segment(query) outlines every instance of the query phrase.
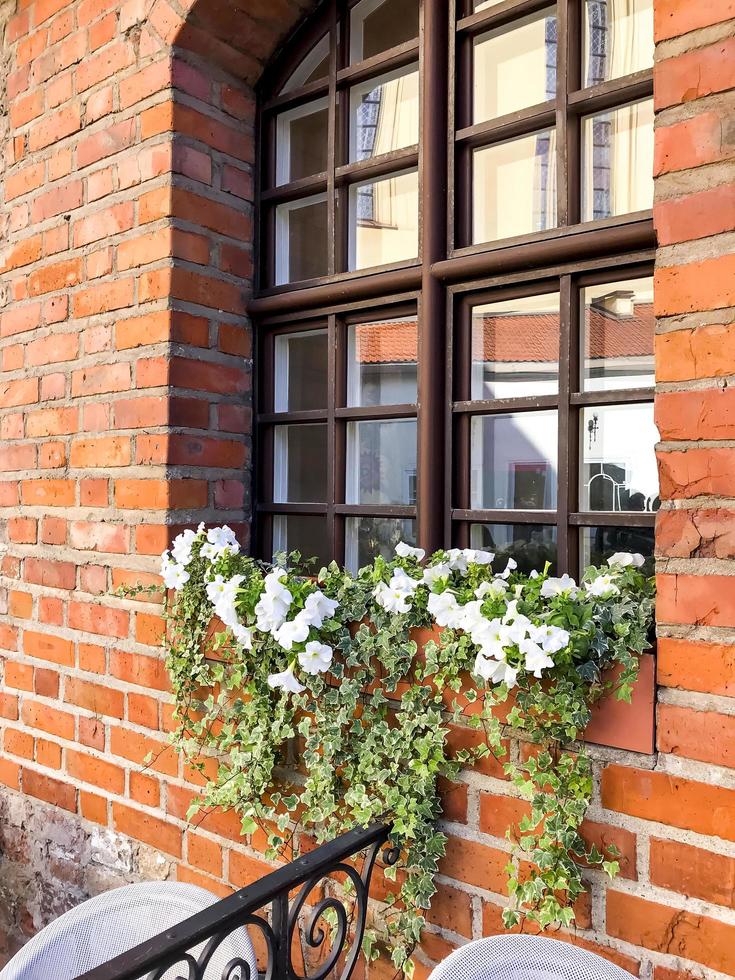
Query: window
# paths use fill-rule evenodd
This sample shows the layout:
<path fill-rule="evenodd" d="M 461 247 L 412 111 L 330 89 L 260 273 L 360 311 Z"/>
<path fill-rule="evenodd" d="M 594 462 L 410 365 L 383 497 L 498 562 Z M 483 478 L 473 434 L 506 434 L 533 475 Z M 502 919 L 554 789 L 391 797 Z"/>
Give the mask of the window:
<path fill-rule="evenodd" d="M 262 556 L 295 549 L 322 562 L 334 558 L 354 569 L 403 540 L 428 548 L 475 545 L 515 559 L 528 570 L 548 562 L 560 573 L 630 548 L 651 556 L 658 495 L 653 414 L 653 29 L 651 0 L 330 0 L 300 28 L 264 77 L 260 97 L 257 294 L 251 306 L 257 324 L 256 543 Z"/>

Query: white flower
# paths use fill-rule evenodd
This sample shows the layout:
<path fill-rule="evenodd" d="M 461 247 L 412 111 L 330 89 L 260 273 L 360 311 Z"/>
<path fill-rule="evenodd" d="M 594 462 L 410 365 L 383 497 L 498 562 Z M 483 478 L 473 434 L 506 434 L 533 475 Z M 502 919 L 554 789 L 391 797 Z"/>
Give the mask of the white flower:
<path fill-rule="evenodd" d="M 493 598 L 497 598 L 505 594 L 509 586 L 504 579 L 496 578 L 489 582 L 483 582 L 475 591 L 475 596 L 480 599 L 490 595 Z"/>
<path fill-rule="evenodd" d="M 333 650 L 327 645 L 317 641 L 312 641 L 307 643 L 304 651 L 298 653 L 298 657 L 299 663 L 303 670 L 312 675 L 316 675 L 327 671 L 331 665 L 333 657 Z"/>
<path fill-rule="evenodd" d="M 466 551 L 470 563 L 483 566 L 492 564 L 496 554 L 487 551 L 476 549 L 478 550 L 468 549 Z"/>
<path fill-rule="evenodd" d="M 554 661 L 544 650 L 544 649 L 531 639 L 524 639 L 519 643 L 519 648 L 525 659 L 525 669 L 536 677 L 540 679 L 543 670 L 554 666 Z"/>
<path fill-rule="evenodd" d="M 549 624 L 545 624 L 533 628 L 531 631 L 531 639 L 542 646 L 543 650 L 547 653 L 554 653 L 563 649 L 569 644 L 570 638 L 570 634 L 564 629 Z"/>
<path fill-rule="evenodd" d="M 217 575 L 213 581 L 207 584 L 206 589 L 207 597 L 213 605 L 216 614 L 226 626 L 234 627 L 238 622 L 236 607 L 237 593 L 241 583 L 244 579 L 244 575 L 237 575 L 227 580 L 221 575 Z"/>
<path fill-rule="evenodd" d="M 450 590 L 439 594 L 431 593 L 428 598 L 427 609 L 439 627 L 461 628 L 462 612 L 455 595 Z"/>
<path fill-rule="evenodd" d="M 588 594 L 600 598 L 606 598 L 620 593 L 620 590 L 613 580 L 612 575 L 600 575 L 591 582 L 585 583 L 585 588 Z"/>
<path fill-rule="evenodd" d="M 299 644 L 304 642 L 308 638 L 310 626 L 308 622 L 299 614 L 291 621 L 284 622 L 281 626 L 273 631 L 273 636 L 277 643 L 286 650 L 290 651 L 295 643 Z"/>
<path fill-rule="evenodd" d="M 399 542 L 395 547 L 395 551 L 398 556 L 404 558 L 413 557 L 419 562 L 425 558 L 426 553 L 424 549 L 412 547 L 403 542 Z"/>
<path fill-rule="evenodd" d="M 199 535 L 191 529 L 187 529 L 177 536 L 174 541 L 171 550 L 173 559 L 181 565 L 186 566 L 192 561 L 192 548 Z"/>
<path fill-rule="evenodd" d="M 263 632 L 272 632 L 281 626 L 287 618 L 289 608 L 292 602 L 292 596 L 288 589 L 284 586 L 282 581 L 286 576 L 286 572 L 282 569 L 278 569 L 268 574 L 264 581 L 264 591 L 254 610 L 258 629 Z"/>
<path fill-rule="evenodd" d="M 165 587 L 168 589 L 181 590 L 191 576 L 183 565 L 171 560 L 168 552 L 164 552 L 161 557 L 161 566 L 160 573 L 163 579 Z"/>
<path fill-rule="evenodd" d="M 321 591 L 317 590 L 309 595 L 305 601 L 304 608 L 299 616 L 310 625 L 318 629 L 322 627 L 324 620 L 332 618 L 339 605 L 337 601 L 327 597 Z"/>
<path fill-rule="evenodd" d="M 267 682 L 272 689 L 280 689 L 289 693 L 298 694 L 304 691 L 305 687 L 295 678 L 292 667 L 280 673 L 276 673 L 269 675 Z"/>
<path fill-rule="evenodd" d="M 644 556 L 639 553 L 630 553 L 620 552 L 612 555 L 608 560 L 608 565 L 617 568 L 624 568 L 632 566 L 637 568 L 642 567 L 645 562 Z"/>
<path fill-rule="evenodd" d="M 410 576 L 400 567 L 395 569 L 388 585 L 390 589 L 402 592 L 411 596 L 422 582 Z"/>
<path fill-rule="evenodd" d="M 461 549 L 454 548 L 446 552 L 447 563 L 452 571 L 457 571 L 463 575 L 468 571 L 468 561 L 467 552 Z"/>
<path fill-rule="evenodd" d="M 504 579 L 508 579 L 512 571 L 517 570 L 517 562 L 513 558 L 509 558 L 505 570 L 500 574 L 500 578 Z"/>
<path fill-rule="evenodd" d="M 239 623 L 235 623 L 231 628 L 236 641 L 241 647 L 247 650 L 252 649 L 252 630 L 249 628 Z"/>
<path fill-rule="evenodd" d="M 214 561 L 222 555 L 225 551 L 230 550 L 235 553 L 239 553 L 240 547 L 234 533 L 230 527 L 226 525 L 218 528 L 211 528 L 207 531 L 206 540 L 201 549 L 200 554 L 209 560 Z"/>
<path fill-rule="evenodd" d="M 481 654 L 478 654 L 474 667 L 474 673 L 478 676 L 482 677 L 485 681 L 494 684 L 499 684 L 503 683 L 512 688 L 516 684 L 516 680 L 518 671 L 511 667 L 503 661 L 497 661 L 492 659 L 488 659 Z"/>
<path fill-rule="evenodd" d="M 411 605 L 409 601 L 410 593 L 400 589 L 393 589 L 386 583 L 380 582 L 373 591 L 373 595 L 377 603 L 388 612 L 404 614 L 410 611 Z"/>
<path fill-rule="evenodd" d="M 551 577 L 543 582 L 540 592 L 541 597 L 548 598 L 558 595 L 566 594 L 574 598 L 578 591 L 577 585 L 575 580 L 567 574 L 565 574 L 559 578 Z"/>
<path fill-rule="evenodd" d="M 482 605 L 482 600 L 477 600 L 466 603 L 464 606 L 459 606 L 458 617 L 459 627 L 469 634 L 478 629 L 482 630 L 487 622 L 481 611 Z"/>
<path fill-rule="evenodd" d="M 443 562 L 436 565 L 426 568 L 423 573 L 422 583 L 430 587 L 440 581 L 449 577 L 452 570 L 448 562 Z"/>

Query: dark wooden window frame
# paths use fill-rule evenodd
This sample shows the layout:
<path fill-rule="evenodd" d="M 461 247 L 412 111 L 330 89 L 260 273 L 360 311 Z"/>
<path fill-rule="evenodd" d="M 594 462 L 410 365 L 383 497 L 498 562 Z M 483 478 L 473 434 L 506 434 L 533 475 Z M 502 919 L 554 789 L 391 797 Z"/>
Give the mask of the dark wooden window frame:
<path fill-rule="evenodd" d="M 418 543 L 428 550 L 467 543 L 472 522 L 556 524 L 559 570 L 578 572 L 578 529 L 585 526 L 653 527 L 653 513 L 581 512 L 578 507 L 579 414 L 585 405 L 652 402 L 653 389 L 582 393 L 579 389 L 579 303 L 574 298 L 582 285 L 652 274 L 655 240 L 651 211 L 579 223 L 582 117 L 652 97 L 652 68 L 586 89 L 580 86 L 582 38 L 581 3 L 558 0 L 557 99 L 474 127 L 469 124 L 472 38 L 550 6 L 549 0 L 507 0 L 473 14 L 471 0 L 459 0 L 456 14 L 448 0 L 422 0 L 420 38 L 350 67 L 344 54 L 350 50 L 344 15 L 358 0 L 328 0 L 303 26 L 265 77 L 259 99 L 259 166 L 256 244 L 258 257 L 256 295 L 250 306 L 256 326 L 256 547 L 263 556 L 270 556 L 273 514 L 325 514 L 335 557 L 344 558 L 344 518 L 349 515 L 415 517 Z M 418 433 L 417 508 L 354 507 L 344 504 L 345 424 L 350 418 L 411 417 L 408 407 L 344 409 L 346 360 L 342 340 L 344 318 L 379 315 L 399 307 L 418 311 L 419 329 L 417 427 Z M 471 305 L 502 289 L 529 296 L 544 282 L 560 292 L 561 325 L 559 394 L 550 397 L 471 403 L 457 368 Z M 320 505 L 272 504 L 273 425 L 309 421 L 292 413 L 273 414 L 273 332 L 319 324 L 328 328 L 329 373 L 328 410 L 317 414 L 328 426 L 328 501 Z M 547 406 L 559 409 L 558 510 L 548 513 L 528 511 L 470 511 L 468 490 L 469 464 L 468 420 L 472 415 Z M 470 196 L 469 153 L 475 148 L 547 127 L 556 126 L 558 228 L 482 245 L 469 245 Z M 349 183 L 413 167 L 419 170 L 420 245 L 418 262 L 345 272 L 347 220 L 340 220 Z M 418 60 L 421 83 L 421 143 L 417 146 L 346 166 L 349 100 L 335 95 L 346 86 Z M 275 204 L 326 190 L 329 204 L 329 276 L 273 287 Z M 326 95 L 329 99 L 328 170 L 323 174 L 275 188 L 275 113 Z M 329 78 L 274 97 L 306 53 L 327 31 L 331 32 Z M 342 43 L 337 45 L 335 27 L 342 12 Z"/>

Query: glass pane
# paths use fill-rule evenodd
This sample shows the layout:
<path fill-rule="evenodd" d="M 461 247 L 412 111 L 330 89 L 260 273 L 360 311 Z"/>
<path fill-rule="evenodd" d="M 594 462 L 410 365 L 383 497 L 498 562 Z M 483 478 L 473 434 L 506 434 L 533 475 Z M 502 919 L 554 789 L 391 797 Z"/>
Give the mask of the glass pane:
<path fill-rule="evenodd" d="M 495 553 L 494 567 L 502 571 L 510 557 L 518 563 L 518 571 L 527 575 L 534 570 L 542 572 L 547 562 L 551 562 L 551 572 L 555 575 L 557 555 L 557 531 L 555 527 L 529 524 L 514 525 L 496 524 L 473 524 L 470 530 L 470 543 L 473 548 L 491 551 Z"/>
<path fill-rule="evenodd" d="M 641 553 L 647 560 L 642 570 L 646 575 L 654 574 L 654 529 L 637 527 L 588 527 L 580 529 L 581 565 L 583 569 L 590 565 L 600 566 L 607 563 L 607 559 L 616 552 Z"/>
<path fill-rule="evenodd" d="M 350 269 L 352 270 L 418 258 L 418 173 L 414 170 L 402 174 L 354 185 L 350 189 Z"/>
<path fill-rule="evenodd" d="M 659 491 L 655 447 L 659 437 L 654 421 L 653 403 L 639 405 L 620 405 L 584 408 L 580 437 L 582 446 L 581 487 L 581 509 L 587 511 L 655 511 L 659 505 Z"/>
<path fill-rule="evenodd" d="M 560 316 L 559 293 L 516 299 L 474 307 L 472 313 L 472 373 L 471 396 L 473 400 L 485 400 L 510 397 L 523 397 L 558 392 Z"/>
<path fill-rule="evenodd" d="M 352 88 L 350 95 L 350 161 L 354 162 L 417 144 L 419 139 L 419 75 L 417 67 L 412 66 L 366 82 Z"/>
<path fill-rule="evenodd" d="M 473 154 L 473 243 L 477 244 L 549 229 L 557 225 L 556 190 L 556 134 L 553 129 L 532 135 L 475 150 Z"/>
<path fill-rule="evenodd" d="M 279 425 L 275 430 L 274 485 L 274 502 L 325 502 L 327 494 L 327 424 Z"/>
<path fill-rule="evenodd" d="M 473 124 L 485 121 L 554 99 L 556 90 L 557 36 L 557 25 L 554 8 L 550 8 L 478 37 L 474 42 Z"/>
<path fill-rule="evenodd" d="M 276 209 L 276 285 L 327 275 L 328 270 L 327 245 L 327 212 L 326 195 L 320 195 L 281 205 Z"/>
<path fill-rule="evenodd" d="M 273 517 L 273 556 L 281 553 L 300 552 L 303 560 L 317 558 L 319 567 L 328 564 L 331 560 L 331 556 L 327 534 L 327 525 L 326 518 L 317 516 L 279 515 Z"/>
<path fill-rule="evenodd" d="M 558 424 L 556 411 L 516 413 L 472 418 L 471 428 L 471 509 L 553 510 L 556 506 L 557 490 L 557 456 Z"/>
<path fill-rule="evenodd" d="M 475 12 L 496 6 L 505 0 L 474 0 L 473 7 L 473 12 Z"/>
<path fill-rule="evenodd" d="M 319 410 L 327 407 L 327 330 L 314 330 L 303 332 L 278 335 L 275 339 L 275 387 L 274 408 L 275 412 Z"/>
<path fill-rule="evenodd" d="M 329 70 L 329 36 L 325 35 L 306 56 L 287 81 L 282 90 L 285 93 L 301 87 L 311 82 L 326 78 Z"/>
<path fill-rule="evenodd" d="M 395 557 L 395 546 L 401 541 L 415 546 L 415 521 L 407 519 L 361 517 L 359 518 L 347 518 L 345 528 L 345 564 L 348 570 L 355 574 L 362 567 L 372 562 L 377 555 L 382 555 L 387 561 Z"/>
<path fill-rule="evenodd" d="M 405 317 L 392 320 L 379 321 L 350 325 L 348 332 L 347 404 L 353 407 L 415 403 L 417 398 L 417 353 L 418 327 L 416 317 Z"/>
<path fill-rule="evenodd" d="M 599 391 L 645 387 L 655 385 L 654 358 L 654 337 L 653 278 L 646 278 L 610 283 L 588 287 L 583 290 L 583 391 Z"/>
<path fill-rule="evenodd" d="M 350 17 L 350 59 L 352 64 L 371 57 L 402 43 L 417 38 L 419 33 L 419 0 L 362 0 L 352 9 Z"/>
<path fill-rule="evenodd" d="M 585 118 L 583 122 L 583 139 L 582 220 L 586 221 L 650 209 L 653 202 L 653 102 L 647 100 Z"/>
<path fill-rule="evenodd" d="M 376 505 L 415 505 L 417 480 L 417 445 L 416 420 L 351 422 L 347 426 L 346 503 L 351 504 Z"/>
<path fill-rule="evenodd" d="M 324 172 L 327 168 L 328 112 L 327 100 L 323 99 L 291 110 L 278 116 L 277 123 L 277 184 L 281 185 L 301 178 Z"/>
<path fill-rule="evenodd" d="M 587 0 L 584 4 L 584 45 L 582 69 L 583 85 L 591 86 L 653 66 L 654 52 L 653 0 L 627 0 L 623 3 L 606 2 L 606 0 Z"/>

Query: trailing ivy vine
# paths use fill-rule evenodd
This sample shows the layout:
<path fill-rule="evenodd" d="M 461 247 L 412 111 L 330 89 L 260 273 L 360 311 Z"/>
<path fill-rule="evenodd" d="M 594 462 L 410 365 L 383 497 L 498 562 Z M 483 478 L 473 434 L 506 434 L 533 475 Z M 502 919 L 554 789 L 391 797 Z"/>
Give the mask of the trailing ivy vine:
<path fill-rule="evenodd" d="M 614 696 L 628 701 L 652 621 L 653 583 L 641 572 L 641 556 L 614 555 L 606 569 L 588 568 L 581 583 L 550 576 L 548 567 L 527 577 L 510 562 L 499 572 L 493 570 L 493 555 L 473 550 L 438 552 L 426 562 L 422 551 L 401 544 L 391 562 L 379 557 L 354 576 L 332 563 L 315 577 L 304 573 L 298 554 L 272 567 L 243 555 L 228 527 L 181 534 L 163 560 L 168 668 L 172 677 L 178 726 L 174 742 L 208 781 L 188 816 L 210 806 L 236 810 L 245 836 L 265 827 L 270 857 L 278 856 L 300 828 L 320 841 L 377 819 L 389 820 L 403 860 L 384 874 L 396 882 L 382 917 L 395 965 L 411 972 L 410 953 L 419 939 L 445 844 L 438 778 L 453 779 L 483 756 L 496 755 L 531 810 L 509 852 L 509 905 L 503 916 L 508 928 L 524 917 L 545 926 L 572 923 L 574 903 L 584 891 L 582 865 L 603 868 L 612 878 L 619 869 L 614 857 L 587 846 L 579 829 L 592 795 L 592 766 L 580 740 L 594 703 L 614 686 Z M 475 749 L 452 750 L 447 736 L 453 723 L 479 732 Z M 536 746 L 515 762 L 503 754 L 508 732 Z M 431 639 L 417 647 L 416 628 L 432 629 Z M 365 940 L 367 955 L 377 956 L 374 931 Z M 616 685 L 605 678 L 607 670 L 619 664 Z"/>

